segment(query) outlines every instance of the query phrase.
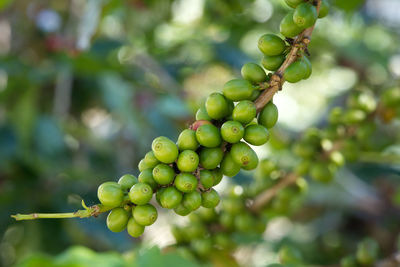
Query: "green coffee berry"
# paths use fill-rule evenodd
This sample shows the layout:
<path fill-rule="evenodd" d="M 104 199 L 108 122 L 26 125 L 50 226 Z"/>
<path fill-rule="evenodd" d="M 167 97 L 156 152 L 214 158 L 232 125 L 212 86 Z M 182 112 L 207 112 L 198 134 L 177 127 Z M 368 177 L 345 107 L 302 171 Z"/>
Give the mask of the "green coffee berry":
<path fill-rule="evenodd" d="M 173 179 L 174 181 L 175 174 L 174 169 L 170 166 L 166 164 L 161 164 L 163 163 L 156 165 L 152 172 L 154 180 L 159 184 L 162 185 L 166 185 L 172 183 Z"/>
<path fill-rule="evenodd" d="M 178 149 L 176 145 L 176 144 L 166 137 L 161 136 L 153 140 L 152 145 L 152 151 L 153 151 L 156 158 L 160 161 L 164 163 L 171 163 L 175 161 L 177 159 L 178 155 Z"/>
<path fill-rule="evenodd" d="M 210 239 L 194 239 L 190 244 L 192 249 L 199 255 L 204 257 L 208 255 L 211 252 L 212 248 L 212 240 Z"/>
<path fill-rule="evenodd" d="M 267 76 L 264 70 L 258 65 L 254 63 L 246 63 L 241 69 L 241 74 L 243 78 L 251 82 L 252 83 L 259 83 L 264 82 L 267 78 Z"/>
<path fill-rule="evenodd" d="M 133 217 L 129 219 L 127 225 L 127 231 L 129 235 L 135 238 L 136 238 L 142 235 L 145 229 L 145 227 L 139 224 L 135 221 Z"/>
<path fill-rule="evenodd" d="M 115 182 L 105 182 L 98 187 L 97 195 L 99 200 L 104 206 L 111 207 L 116 207 L 120 206 L 123 200 L 124 195 L 123 193 L 122 186 Z"/>
<path fill-rule="evenodd" d="M 261 63 L 265 69 L 272 71 L 276 71 L 282 64 L 285 61 L 286 57 L 285 55 L 269 56 L 264 55 L 264 56 Z"/>
<path fill-rule="evenodd" d="M 214 176 L 212 172 L 213 171 L 205 170 L 201 170 L 200 173 L 200 182 L 205 189 L 211 188 L 214 184 Z"/>
<path fill-rule="evenodd" d="M 256 114 L 256 108 L 254 102 L 247 100 L 241 100 L 235 107 L 232 113 L 232 116 L 234 120 L 244 124 L 246 124 L 250 122 L 255 118 Z"/>
<path fill-rule="evenodd" d="M 217 119 L 215 120 L 221 119 L 229 115 L 229 105 L 227 101 L 224 96 L 221 93 L 215 92 L 211 94 L 207 97 L 206 104 L 205 103 L 207 114 L 213 119 Z"/>
<path fill-rule="evenodd" d="M 315 23 L 317 19 L 318 15 L 316 7 L 309 3 L 300 3 L 296 8 L 293 15 L 293 20 L 299 27 L 306 28 L 310 27 L 315 24 Z"/>
<path fill-rule="evenodd" d="M 308 58 L 306 57 L 308 56 L 304 56 L 303 55 L 302 60 L 305 64 L 307 68 L 306 67 L 306 72 L 304 77 L 303 78 L 303 79 L 307 79 L 311 76 L 312 72 L 312 65 Z"/>
<path fill-rule="evenodd" d="M 138 179 L 134 176 L 129 174 L 124 174 L 126 175 L 121 176 L 119 180 L 118 179 L 118 183 L 121 187 L 123 191 L 126 191 L 130 189 L 134 184 L 138 183 Z"/>
<path fill-rule="evenodd" d="M 291 7 L 294 8 L 296 8 L 299 4 L 304 3 L 304 0 L 285 0 L 286 4 Z"/>
<path fill-rule="evenodd" d="M 217 192 L 213 189 L 210 190 L 205 192 L 204 191 L 201 195 L 202 199 L 202 206 L 206 208 L 212 208 L 216 207 L 219 204 L 220 198 Z"/>
<path fill-rule="evenodd" d="M 181 173 L 177 175 L 174 182 L 175 187 L 180 191 L 185 193 L 189 193 L 195 190 L 196 190 L 198 182 L 196 177 L 193 175 L 189 173 Z"/>
<path fill-rule="evenodd" d="M 286 48 L 286 46 L 285 42 L 281 38 L 274 34 L 266 34 L 262 36 L 261 36 L 258 42 L 258 47 L 262 53 L 268 56 L 274 56 L 282 54 Z"/>
<path fill-rule="evenodd" d="M 361 110 L 357 109 L 351 109 L 347 111 L 344 114 L 343 120 L 347 123 L 350 124 L 354 124 L 359 123 L 366 119 L 367 116 L 365 112 Z"/>
<path fill-rule="evenodd" d="M 225 199 L 224 200 L 222 203 L 223 210 L 229 213 L 229 214 L 236 215 L 242 212 L 245 207 L 243 202 L 242 199 L 241 199 L 237 197 L 229 197 Z"/>
<path fill-rule="evenodd" d="M 341 267 L 357 267 L 359 266 L 355 257 L 356 256 L 350 255 L 348 256 L 347 256 L 341 259 L 340 264 Z"/>
<path fill-rule="evenodd" d="M 214 169 L 219 165 L 223 158 L 224 154 L 224 153 L 220 147 L 216 147 L 214 148 L 203 148 L 201 149 L 199 154 L 200 162 L 201 166 L 206 169 Z"/>
<path fill-rule="evenodd" d="M 196 191 L 192 191 L 194 192 L 186 193 L 183 195 L 182 204 L 187 208 L 192 211 L 196 210 L 201 206 L 202 198 L 200 193 Z"/>
<path fill-rule="evenodd" d="M 245 143 L 241 142 L 240 142 L 233 145 L 230 152 L 234 161 L 242 167 L 247 170 L 255 169 L 257 167 L 258 163 L 258 159 L 257 155 L 251 147 Z"/>
<path fill-rule="evenodd" d="M 229 152 L 227 153 L 225 153 L 225 155 L 221 163 L 221 170 L 223 174 L 229 177 L 232 177 L 238 174 L 240 170 L 241 165 L 236 163 L 233 159 L 231 153 Z"/>
<path fill-rule="evenodd" d="M 377 260 L 379 249 L 379 247 L 376 241 L 370 238 L 367 238 L 358 244 L 357 248 L 356 257 L 358 262 L 363 266 L 372 266 L 375 262 Z"/>
<path fill-rule="evenodd" d="M 317 162 L 311 167 L 310 174 L 313 179 L 320 182 L 330 182 L 334 177 L 332 170 L 327 166 L 327 164 L 321 162 Z"/>
<path fill-rule="evenodd" d="M 145 159 L 143 159 L 139 161 L 138 168 L 140 172 L 144 171 L 144 170 L 152 168 L 147 164 L 146 165 Z"/>
<path fill-rule="evenodd" d="M 214 186 L 218 185 L 222 179 L 223 177 L 223 173 L 221 169 L 219 168 L 215 168 L 217 169 L 212 170 L 212 172 L 214 180 Z"/>
<path fill-rule="evenodd" d="M 138 181 L 141 183 L 145 183 L 147 184 L 154 190 L 156 189 L 158 185 L 156 181 L 154 179 L 152 172 L 154 170 L 150 169 L 146 169 L 140 173 L 138 177 Z"/>
<path fill-rule="evenodd" d="M 181 216 L 185 216 L 189 214 L 190 214 L 191 210 L 186 207 L 181 203 L 175 208 L 174 207 L 174 212 L 179 215 Z"/>
<path fill-rule="evenodd" d="M 223 86 L 223 93 L 226 98 L 231 100 L 233 101 L 237 101 L 249 99 L 252 95 L 254 89 L 250 82 L 246 80 L 238 79 L 234 79 L 229 81 Z"/>
<path fill-rule="evenodd" d="M 285 37 L 292 38 L 296 36 L 302 32 L 304 28 L 300 27 L 293 21 L 293 17 L 294 11 L 291 11 L 284 17 L 280 24 L 280 31 Z"/>
<path fill-rule="evenodd" d="M 230 143 L 236 143 L 240 141 L 243 137 L 244 133 L 244 128 L 240 122 L 236 121 L 226 121 L 221 127 L 221 135 L 223 140 Z"/>
<path fill-rule="evenodd" d="M 309 72 L 309 69 L 306 63 L 302 60 L 298 60 L 294 62 L 293 62 L 284 72 L 283 76 L 285 80 L 291 83 L 295 83 L 298 82 L 306 77 Z"/>
<path fill-rule="evenodd" d="M 179 150 L 183 151 L 184 150 L 195 150 L 198 148 L 199 144 L 197 141 L 196 136 L 196 132 L 193 130 L 189 129 L 185 129 L 179 135 L 177 143 Z"/>
<path fill-rule="evenodd" d="M 318 16 L 318 18 L 322 18 L 328 15 L 330 7 L 330 6 L 327 0 L 322 0 Z"/>
<path fill-rule="evenodd" d="M 250 144 L 252 145 L 259 146 L 264 144 L 268 141 L 270 136 L 268 130 L 264 126 L 256 124 L 252 124 L 254 125 L 250 125 L 245 128 L 244 140 Z"/>
<path fill-rule="evenodd" d="M 163 208 L 172 209 L 176 207 L 181 203 L 182 199 L 182 193 L 177 189 L 174 187 L 167 187 L 169 188 L 165 188 L 160 195 L 160 203 Z"/>
<path fill-rule="evenodd" d="M 276 106 L 270 101 L 261 111 L 258 118 L 258 122 L 261 126 L 262 125 L 268 129 L 272 128 L 276 123 L 278 119 L 278 110 Z"/>
<path fill-rule="evenodd" d="M 157 220 L 158 214 L 157 210 L 154 206 L 150 204 L 145 204 L 147 205 L 142 205 L 136 206 L 133 210 L 132 214 L 134 219 L 136 223 L 143 226 L 147 226 L 152 224 Z"/>
<path fill-rule="evenodd" d="M 179 155 L 177 161 L 177 166 L 180 171 L 185 172 L 192 172 L 196 170 L 198 166 L 199 162 L 199 157 L 197 153 L 191 150 L 183 150 Z"/>
<path fill-rule="evenodd" d="M 159 205 L 162 206 L 161 201 L 161 196 L 163 192 L 164 192 L 166 188 L 164 187 L 160 187 L 162 188 L 158 188 L 156 194 L 156 200 Z"/>
<path fill-rule="evenodd" d="M 129 192 L 129 198 L 131 202 L 137 205 L 143 205 L 147 203 L 151 200 L 153 194 L 153 190 L 152 189 L 148 184 L 142 183 L 139 182 L 133 186 L 132 187 Z"/>
<path fill-rule="evenodd" d="M 251 97 L 250 96 L 249 100 L 254 101 L 259 97 L 262 91 L 258 90 L 253 90 Z M 232 119 L 231 117 L 227 117 L 227 119 L 231 120 Z"/>
<path fill-rule="evenodd" d="M 250 214 L 246 213 L 241 213 L 234 217 L 234 225 L 236 229 L 240 232 L 247 233 L 251 232 L 255 229 L 253 229 L 255 222 L 255 220 Z"/>
<path fill-rule="evenodd" d="M 126 227 L 128 222 L 129 217 L 129 213 L 122 208 L 115 208 L 108 214 L 106 223 L 109 230 L 113 232 L 119 232 L 123 231 Z"/>
<path fill-rule="evenodd" d="M 209 124 L 204 124 L 197 128 L 196 132 L 196 136 L 197 140 L 202 146 L 207 147 L 216 147 L 220 145 L 222 140 L 221 141 L 221 136 L 218 128 L 213 125 Z"/>
<path fill-rule="evenodd" d="M 152 151 L 148 151 L 150 152 L 147 152 L 144 158 L 144 161 L 146 165 L 150 168 L 154 168 L 159 162 L 159 161 L 155 156 L 154 152 Z"/>
<path fill-rule="evenodd" d="M 195 118 L 197 119 L 195 120 L 205 120 L 209 121 L 213 119 L 208 115 L 206 108 L 204 107 L 206 106 L 203 106 L 201 107 L 197 110 Z"/>
<path fill-rule="evenodd" d="M 233 230 L 234 226 L 235 216 L 231 214 L 226 212 L 222 212 L 220 215 L 219 219 L 219 223 L 225 228 L 229 230 Z"/>

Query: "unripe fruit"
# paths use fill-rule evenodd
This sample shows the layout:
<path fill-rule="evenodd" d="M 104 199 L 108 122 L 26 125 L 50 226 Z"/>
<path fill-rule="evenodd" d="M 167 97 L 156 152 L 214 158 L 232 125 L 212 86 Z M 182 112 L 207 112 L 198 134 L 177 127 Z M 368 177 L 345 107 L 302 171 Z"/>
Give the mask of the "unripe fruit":
<path fill-rule="evenodd" d="M 364 266 L 372 266 L 376 260 L 378 256 L 379 247 L 376 241 L 372 239 L 368 238 L 367 238 L 362 241 L 362 242 L 358 244 L 357 248 L 356 257 L 358 262 Z"/>
<path fill-rule="evenodd" d="M 330 168 L 326 164 L 319 162 L 317 162 L 311 167 L 310 174 L 313 179 L 320 182 L 330 182 L 334 177 L 332 172 Z"/>
<path fill-rule="evenodd" d="M 171 183 L 174 179 L 175 173 L 173 169 L 173 168 L 168 165 L 164 164 L 158 164 L 153 170 L 152 172 L 154 180 L 159 184 L 162 185 L 166 185 Z"/>
<path fill-rule="evenodd" d="M 240 170 L 241 165 L 236 163 L 233 159 L 230 151 L 229 153 L 225 153 L 225 155 L 221 163 L 221 169 L 224 175 L 229 176 L 227 177 L 232 177 L 238 174 Z"/>
<path fill-rule="evenodd" d="M 223 210 L 233 215 L 236 215 L 242 212 L 244 208 L 244 204 L 242 200 L 240 198 L 234 197 L 230 197 L 225 199 L 224 200 L 222 203 Z"/>
<path fill-rule="evenodd" d="M 144 171 L 144 170 L 152 168 L 147 164 L 146 165 L 145 159 L 142 159 L 138 164 L 138 168 L 140 172 Z"/>
<path fill-rule="evenodd" d="M 171 163 L 175 161 L 177 159 L 178 155 L 178 149 L 176 145 L 176 144 L 166 137 L 161 136 L 153 140 L 152 145 L 152 151 L 153 151 L 156 158 L 160 161 L 164 163 Z"/>
<path fill-rule="evenodd" d="M 244 140 L 247 142 L 252 145 L 259 146 L 264 144 L 268 141 L 270 136 L 268 131 L 264 126 L 256 124 L 252 124 L 254 125 L 250 125 L 245 128 Z"/>
<path fill-rule="evenodd" d="M 347 256 L 341 259 L 340 264 L 341 267 L 357 267 L 359 266 L 355 257 L 356 256 L 350 255 L 348 256 Z"/>
<path fill-rule="evenodd" d="M 220 224 L 226 228 L 226 229 L 231 230 L 234 228 L 234 222 L 235 218 L 234 215 L 231 214 L 226 212 L 222 212 L 220 215 L 219 220 Z"/>
<path fill-rule="evenodd" d="M 353 124 L 361 122 L 366 119 L 366 114 L 364 111 L 356 109 L 351 109 L 344 113 L 344 121 L 349 124 Z"/>
<path fill-rule="evenodd" d="M 285 0 L 286 4 L 291 7 L 294 8 L 296 8 L 299 4 L 304 3 L 304 0 Z"/>
<path fill-rule="evenodd" d="M 142 183 L 138 183 L 133 186 L 132 187 L 129 192 L 129 198 L 131 202 L 137 205 L 143 205 L 147 203 L 151 200 L 153 194 L 153 190 L 152 189 L 148 184 Z"/>
<path fill-rule="evenodd" d="M 293 62 L 285 71 L 283 76 L 285 80 L 291 83 L 295 83 L 298 82 L 306 77 L 309 72 L 308 66 L 307 66 L 305 62 L 301 60 L 296 60 L 298 61 Z"/>
<path fill-rule="evenodd" d="M 236 121 L 226 121 L 221 127 L 221 135 L 223 139 L 227 142 L 232 143 L 236 143 L 240 141 L 243 137 L 244 133 L 244 128 L 240 122 Z"/>
<path fill-rule="evenodd" d="M 256 107 L 254 103 L 254 102 L 247 100 L 243 100 L 238 103 L 233 110 L 232 115 L 232 116 L 234 120 L 244 124 L 248 124 L 249 123 L 255 118 L 256 114 Z"/>
<path fill-rule="evenodd" d="M 281 38 L 274 34 L 266 34 L 262 36 L 261 36 L 258 42 L 258 47 L 262 53 L 268 56 L 274 56 L 282 54 L 286 48 L 286 46 L 285 42 Z"/>
<path fill-rule="evenodd" d="M 272 128 L 276 123 L 278 119 L 278 110 L 276 106 L 270 101 L 261 111 L 258 118 L 258 122 L 261 126 L 262 125 L 268 129 Z"/>
<path fill-rule="evenodd" d="M 187 208 L 192 211 L 196 210 L 201 206 L 202 198 L 200 193 L 196 191 L 192 191 L 194 192 L 186 193 L 183 195 L 182 204 Z"/>
<path fill-rule="evenodd" d="M 124 196 L 123 191 L 121 187 L 118 183 L 114 182 L 105 182 L 98 187 L 98 190 L 97 195 L 99 200 L 104 206 L 111 207 L 117 207 L 121 205 Z"/>
<path fill-rule="evenodd" d="M 177 164 L 178 169 L 183 172 L 192 172 L 196 170 L 198 166 L 199 162 L 199 157 L 197 153 L 191 150 L 185 150 L 181 152 L 178 157 Z"/>
<path fill-rule="evenodd" d="M 185 193 L 189 193 L 195 190 L 197 187 L 198 182 L 196 177 L 193 175 L 189 173 L 181 173 L 177 175 L 175 179 L 174 184 L 178 190 Z"/>
<path fill-rule="evenodd" d="M 234 161 L 242 167 L 247 170 L 255 169 L 257 167 L 258 163 L 258 159 L 257 155 L 251 147 L 245 143 L 241 142 L 240 142 L 233 145 L 230 152 Z"/>
<path fill-rule="evenodd" d="M 267 78 L 267 76 L 264 70 L 258 65 L 254 63 L 247 63 L 241 67 L 241 74 L 243 78 L 251 82 L 252 83 L 259 83 L 264 82 Z"/>
<path fill-rule="evenodd" d="M 193 130 L 189 129 L 185 129 L 179 135 L 177 143 L 179 150 L 183 151 L 184 150 L 195 150 L 198 148 L 199 144 L 197 141 L 196 136 L 196 132 Z"/>
<path fill-rule="evenodd" d="M 246 213 L 242 213 L 235 216 L 234 221 L 234 225 L 236 229 L 240 232 L 242 232 L 247 233 L 252 232 L 255 222 L 255 220 L 250 214 Z"/>
<path fill-rule="evenodd" d="M 145 227 L 137 223 L 134 219 L 135 218 L 131 218 L 128 220 L 127 227 L 127 231 L 129 235 L 136 238 L 142 235 L 145 229 Z"/>
<path fill-rule="evenodd" d="M 193 223 L 189 225 L 188 225 L 185 230 L 186 230 L 187 238 L 190 240 L 197 238 L 201 238 L 205 236 L 207 231 L 202 223 Z"/>
<path fill-rule="evenodd" d="M 322 0 L 318 16 L 318 18 L 322 18 L 328 15 L 330 6 L 327 0 Z"/>
<path fill-rule="evenodd" d="M 211 171 L 207 170 L 201 170 L 200 173 L 200 182 L 205 189 L 211 188 L 214 184 L 214 180 L 213 173 Z"/>
<path fill-rule="evenodd" d="M 230 238 L 228 234 L 222 233 L 217 233 L 214 237 L 214 242 L 217 247 L 221 249 L 230 249 L 234 248 L 234 243 L 232 239 Z"/>
<path fill-rule="evenodd" d="M 147 184 L 154 190 L 156 189 L 158 185 L 156 181 L 154 179 L 152 172 L 154 170 L 150 169 L 146 169 L 140 173 L 138 177 L 138 181 L 141 183 L 143 183 Z"/>
<path fill-rule="evenodd" d="M 212 119 L 217 119 L 215 120 L 221 119 L 229 115 L 229 110 L 228 103 L 225 98 L 221 93 L 215 92 L 211 94 L 210 94 L 207 99 L 205 104 L 207 113 Z"/>
<path fill-rule="evenodd" d="M 200 162 L 201 166 L 206 169 L 214 169 L 219 165 L 223 158 L 224 154 L 224 153 L 220 147 L 216 147 L 214 148 L 203 148 L 201 149 L 199 154 Z"/>
<path fill-rule="evenodd" d="M 213 189 L 210 190 L 205 192 L 204 192 L 201 194 L 202 198 L 202 206 L 206 208 L 213 208 L 217 206 L 219 204 L 220 198 L 217 192 Z"/>
<path fill-rule="evenodd" d="M 148 151 L 150 152 L 147 152 L 144 158 L 144 161 L 147 166 L 151 168 L 154 168 L 159 162 L 159 161 L 155 156 L 154 152 L 152 151 Z"/>
<path fill-rule="evenodd" d="M 158 188 L 156 194 L 156 200 L 159 205 L 162 206 L 161 203 L 161 196 L 164 191 L 165 191 L 166 187 L 160 187 L 162 188 Z"/>
<path fill-rule="evenodd" d="M 221 141 L 221 136 L 218 128 L 213 125 L 207 124 L 205 124 L 201 126 L 196 130 L 196 137 L 198 141 L 202 146 L 207 147 L 216 147 L 220 145 L 222 140 Z"/>
<path fill-rule="evenodd" d="M 222 179 L 223 177 L 223 173 L 221 169 L 219 168 L 215 168 L 217 169 L 212 170 L 212 172 L 214 180 L 214 186 L 218 185 Z"/>
<path fill-rule="evenodd" d="M 134 176 L 129 174 L 124 174 L 118 181 L 118 183 L 121 187 L 123 191 L 129 190 L 134 184 L 138 183 L 138 179 Z"/>
<path fill-rule="evenodd" d="M 252 95 L 252 93 L 254 89 L 250 82 L 246 80 L 238 79 L 234 79 L 229 81 L 223 86 L 223 93 L 225 97 L 233 101 L 237 101 L 249 99 Z"/>
<path fill-rule="evenodd" d="M 181 216 L 185 216 L 189 214 L 190 214 L 191 210 L 186 207 L 181 203 L 175 208 L 174 207 L 174 212 L 179 215 Z"/>
<path fill-rule="evenodd" d="M 285 37 L 292 38 L 296 36 L 301 33 L 304 28 L 298 26 L 293 20 L 293 16 L 294 12 L 292 11 L 291 11 L 284 17 L 280 24 L 280 31 Z"/>
<path fill-rule="evenodd" d="M 318 15 L 316 7 L 309 3 L 303 3 L 299 5 L 298 5 L 295 10 L 293 16 L 293 20 L 299 27 L 306 28 L 310 27 L 314 24 L 317 19 Z"/>
<path fill-rule="evenodd" d="M 158 214 L 156 208 L 150 204 L 145 204 L 147 205 L 142 205 L 136 206 L 133 210 L 133 217 L 136 222 L 137 223 L 143 226 L 147 226 L 152 224 L 157 220 Z"/>
<path fill-rule="evenodd" d="M 198 110 L 197 110 L 195 118 L 197 119 L 195 120 L 205 120 L 209 121 L 213 119 L 208 115 L 208 114 L 206 110 L 205 106 L 200 107 Z"/>
<path fill-rule="evenodd" d="M 160 195 L 160 201 L 161 205 L 163 208 L 172 209 L 176 207 L 181 203 L 182 199 L 182 193 L 179 191 L 174 187 L 167 187 L 169 188 L 165 188 Z"/>
<path fill-rule="evenodd" d="M 262 91 L 260 90 L 253 90 L 251 97 L 250 96 L 249 100 L 254 101 L 259 97 Z"/>
<path fill-rule="evenodd" d="M 193 250 L 199 255 L 205 257 L 211 252 L 212 248 L 212 240 L 210 239 L 195 239 L 197 240 L 193 240 L 190 244 Z"/>
<path fill-rule="evenodd" d="M 307 68 L 306 67 L 306 72 L 304 77 L 303 78 L 303 79 L 307 79 L 311 76 L 312 72 L 312 65 L 308 58 L 306 57 L 308 56 L 304 56 L 303 55 L 302 60 L 305 64 Z"/>
<path fill-rule="evenodd" d="M 278 70 L 280 66 L 281 66 L 285 59 L 286 58 L 285 55 L 269 56 L 264 55 L 264 56 L 261 63 L 265 69 L 272 71 Z"/>
<path fill-rule="evenodd" d="M 122 208 L 114 208 L 108 215 L 107 217 L 107 221 L 106 221 L 108 229 L 113 232 L 119 232 L 123 231 L 126 227 L 128 222 L 129 217 L 129 213 Z"/>

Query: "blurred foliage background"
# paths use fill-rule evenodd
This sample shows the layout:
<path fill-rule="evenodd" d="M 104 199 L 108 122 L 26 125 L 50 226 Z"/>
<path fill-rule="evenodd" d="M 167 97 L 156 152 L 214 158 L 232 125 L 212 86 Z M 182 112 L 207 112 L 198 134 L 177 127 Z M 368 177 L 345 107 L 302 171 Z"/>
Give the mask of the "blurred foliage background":
<path fill-rule="evenodd" d="M 147 249 L 155 245 L 163 247 L 173 242 L 168 223 L 181 219 L 164 211 L 156 224 L 148 229 L 142 240 L 134 240 L 125 233 L 112 233 L 107 230 L 103 216 L 81 220 L 46 220 L 15 223 L 9 214 L 37 212 L 64 212 L 78 209 L 82 198 L 89 204 L 95 204 L 97 186 L 105 180 L 114 179 L 125 173 L 137 174 L 137 163 L 149 149 L 152 138 L 163 135 L 173 138 L 193 120 L 193 114 L 209 93 L 220 89 L 227 80 L 239 76 L 240 68 L 246 61 L 260 62 L 261 56 L 257 49 L 258 37 L 267 32 L 278 32 L 279 24 L 287 9 L 282 0 L 83 0 L 55 1 L 1 0 L 0 9 L 0 266 L 123 266 L 129 261 L 141 266 L 156 266 L 161 263 L 172 262 L 178 266 L 197 266 L 195 262 L 188 262 L 174 255 L 163 258 L 157 248 Z M 261 157 L 270 156 L 283 163 L 290 152 L 287 148 L 307 127 L 325 124 L 328 109 L 346 103 L 346 95 L 365 86 L 377 93 L 396 84 L 400 74 L 400 2 L 395 0 L 333 0 L 330 16 L 318 22 L 310 47 L 313 72 L 311 79 L 294 85 L 288 85 L 273 99 L 280 111 L 279 127 L 274 131 L 271 142 L 257 150 Z M 244 250 L 236 256 L 251 266 L 263 266 L 277 258 L 272 244 L 291 239 L 298 243 L 311 242 L 310 253 L 321 253 L 321 246 L 330 253 L 322 254 L 334 261 L 343 238 L 339 233 L 348 232 L 349 251 L 362 236 L 374 233 L 388 251 L 398 230 L 399 209 L 394 208 L 388 213 L 369 213 L 359 209 L 355 203 L 369 196 L 383 195 L 396 205 L 400 205 L 399 174 L 400 137 L 398 132 L 392 132 L 393 139 L 377 138 L 376 144 L 392 154 L 391 161 L 380 160 L 373 155 L 343 170 L 338 183 L 328 188 L 316 185 L 311 187 L 306 201 L 311 220 L 294 222 L 283 216 L 271 223 L 262 241 L 251 252 Z M 221 192 L 227 184 L 249 179 L 249 174 L 241 174 L 239 178 L 219 185 Z M 321 216 L 312 217 L 313 209 L 325 209 Z"/>

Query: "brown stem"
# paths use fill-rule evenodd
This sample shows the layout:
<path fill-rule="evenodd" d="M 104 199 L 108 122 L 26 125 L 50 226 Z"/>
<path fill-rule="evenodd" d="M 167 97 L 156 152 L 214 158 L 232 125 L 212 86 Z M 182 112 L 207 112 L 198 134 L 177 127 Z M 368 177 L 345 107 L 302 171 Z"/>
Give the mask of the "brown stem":
<path fill-rule="evenodd" d="M 271 199 L 281 190 L 286 187 L 295 183 L 299 176 L 295 173 L 291 173 L 286 176 L 278 183 L 276 184 L 272 187 L 264 191 L 255 198 L 253 203 L 250 207 L 250 211 L 257 212 L 261 210 L 266 204 L 268 204 Z"/>

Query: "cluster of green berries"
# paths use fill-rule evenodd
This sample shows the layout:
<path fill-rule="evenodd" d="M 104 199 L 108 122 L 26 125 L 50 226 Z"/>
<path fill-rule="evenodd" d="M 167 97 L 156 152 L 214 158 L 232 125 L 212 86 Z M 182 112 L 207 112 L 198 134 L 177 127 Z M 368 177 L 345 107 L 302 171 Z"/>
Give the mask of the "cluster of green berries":
<path fill-rule="evenodd" d="M 358 267 L 375 266 L 375 264 L 378 258 L 379 250 L 379 246 L 377 242 L 373 239 L 369 238 L 367 238 L 357 244 L 357 249 L 355 255 L 350 255 L 345 257 L 341 260 L 340 265 L 342 267 Z"/>
<path fill-rule="evenodd" d="M 184 226 L 176 226 L 172 228 L 172 233 L 176 241 L 175 250 L 179 252 L 184 250 L 186 254 L 190 254 L 200 259 L 208 258 L 212 251 L 225 251 L 229 253 L 238 246 L 234 236 L 241 235 L 260 235 L 265 231 L 266 223 L 265 217 L 250 212 L 246 206 L 242 196 L 232 194 L 222 200 L 222 204 L 220 209 L 202 208 L 195 212 L 189 215 L 189 222 Z"/>
<path fill-rule="evenodd" d="M 178 215 L 185 216 L 201 207 L 212 209 L 219 204 L 220 198 L 217 192 L 213 189 L 221 180 L 223 175 L 233 177 L 242 169 L 247 170 L 253 170 L 258 166 L 259 160 L 255 152 L 250 145 L 259 146 L 265 144 L 269 139 L 269 129 L 276 124 L 278 117 L 277 107 L 271 102 L 258 111 L 253 101 L 257 99 L 264 89 L 268 88 L 270 77 L 261 66 L 253 63 L 247 63 L 242 67 L 241 72 L 243 79 L 234 79 L 226 83 L 223 87 L 222 92 L 216 92 L 209 95 L 204 106 L 199 109 L 196 114 L 196 120 L 189 129 L 182 131 L 176 143 L 166 137 L 158 137 L 152 141 L 152 148 L 139 163 L 138 167 L 140 172 L 138 177 L 131 175 L 124 175 L 118 183 L 112 182 L 106 182 L 99 187 L 98 198 L 103 205 L 112 209 L 107 220 L 107 224 L 110 230 L 117 232 L 127 228 L 129 234 L 135 237 L 140 236 L 143 232 L 145 227 L 154 223 L 157 218 L 157 209 L 149 203 L 155 193 L 156 200 L 161 207 L 174 210 Z M 260 38 L 258 45 L 264 56 L 262 63 L 265 69 L 273 71 L 278 69 L 285 59 L 291 42 L 272 34 L 266 34 Z M 301 0 L 300 4 L 289 4 L 296 9 L 292 16 L 298 28 L 305 29 L 315 23 L 316 18 L 312 20 L 309 12 L 313 11 L 317 14 L 315 5 Z M 283 76 L 287 81 L 292 82 L 308 78 L 311 74 L 311 63 L 303 56 L 287 68 Z M 281 31 L 286 37 L 295 37 L 286 35 L 282 30 L 290 24 L 282 22 Z M 246 212 L 245 220 L 251 220 Z"/>
<path fill-rule="evenodd" d="M 309 173 L 314 180 L 322 182 L 330 182 L 333 178 L 338 168 L 344 165 L 346 161 L 352 162 L 358 160 L 358 152 L 363 145 L 368 146 L 371 136 L 375 133 L 376 126 L 372 115 L 377 109 L 377 101 L 371 92 L 365 91 L 352 94 L 348 99 L 347 108 L 336 107 L 332 109 L 329 115 L 329 125 L 324 129 L 311 128 L 307 130 L 300 140 L 293 145 L 293 152 L 302 159 L 301 163 L 297 166 L 296 171 L 300 176 Z"/>
<path fill-rule="evenodd" d="M 258 42 L 258 46 L 260 50 L 264 55 L 262 62 L 263 67 L 268 70 L 273 71 L 278 70 L 286 58 L 289 50 L 288 48 L 294 37 L 300 34 L 305 29 L 313 26 L 318 18 L 326 17 L 329 7 L 326 0 L 322 0 L 319 14 L 315 5 L 313 5 L 312 1 L 296 0 L 285 0 L 288 5 L 294 8 L 294 10 L 289 12 L 282 20 L 280 26 L 280 33 L 288 39 L 284 40 L 280 38 L 280 37 L 274 34 L 266 34 L 261 37 Z M 299 82 L 301 80 L 309 78 L 312 72 L 312 65 L 308 58 L 302 52 L 295 61 L 284 70 L 283 76 L 286 81 L 293 83 Z"/>

